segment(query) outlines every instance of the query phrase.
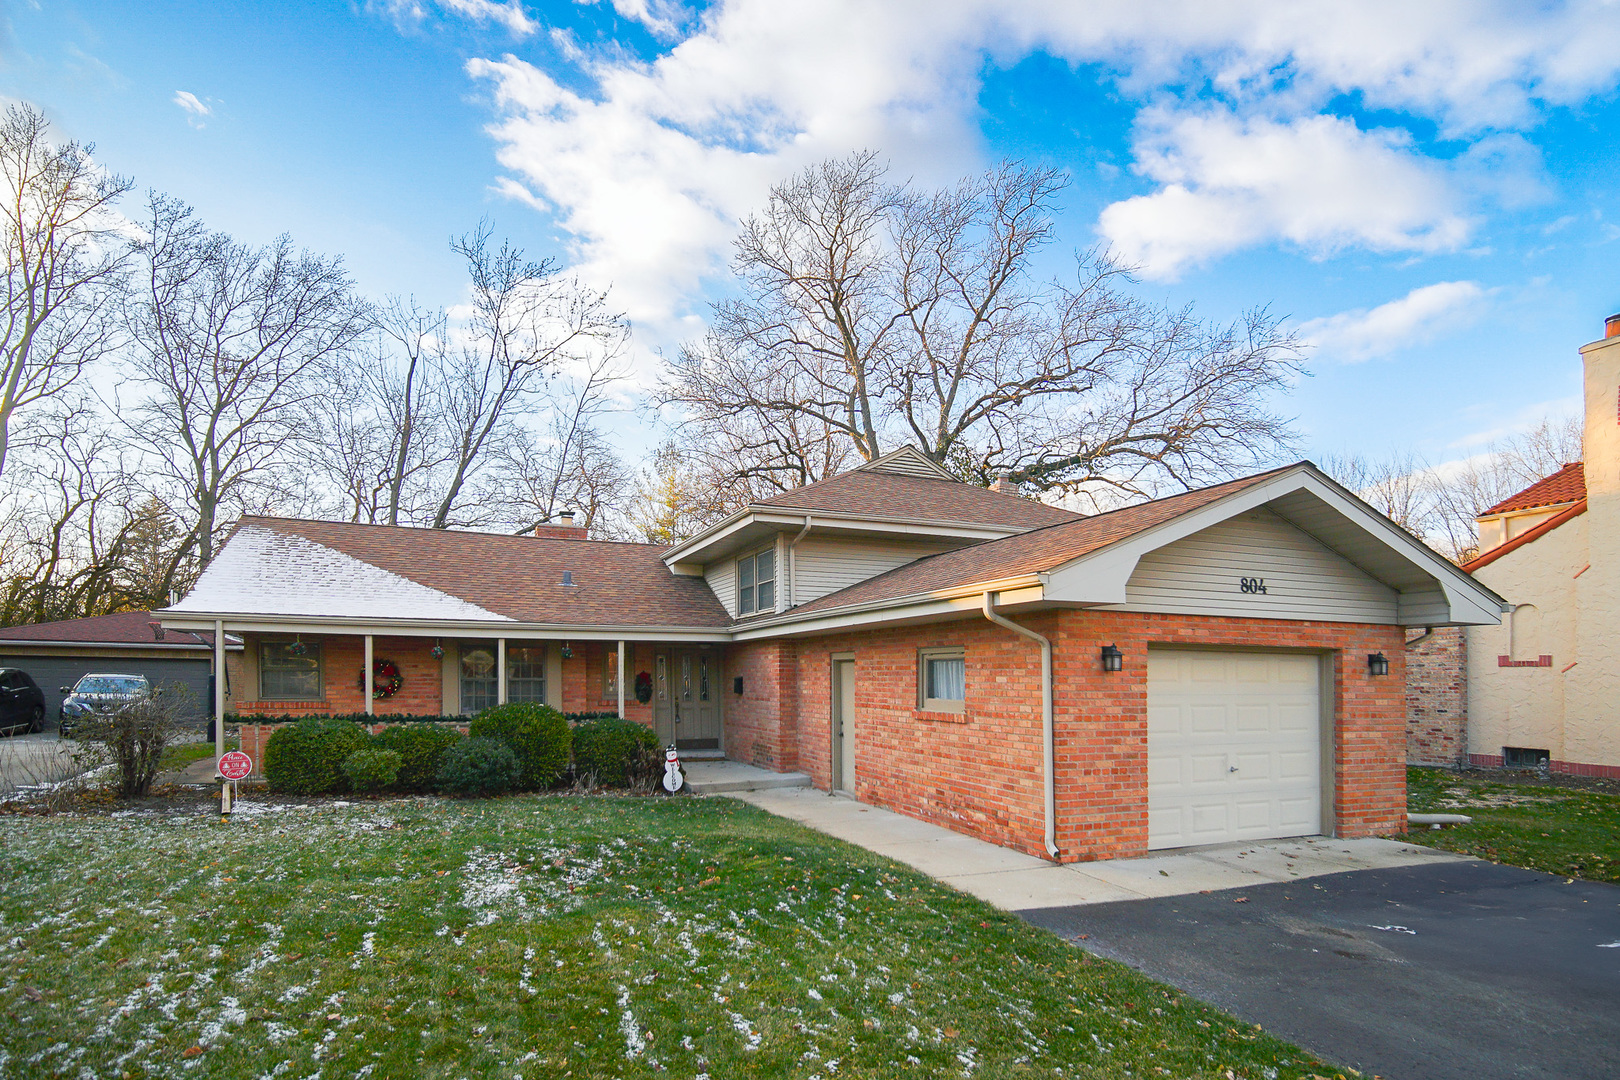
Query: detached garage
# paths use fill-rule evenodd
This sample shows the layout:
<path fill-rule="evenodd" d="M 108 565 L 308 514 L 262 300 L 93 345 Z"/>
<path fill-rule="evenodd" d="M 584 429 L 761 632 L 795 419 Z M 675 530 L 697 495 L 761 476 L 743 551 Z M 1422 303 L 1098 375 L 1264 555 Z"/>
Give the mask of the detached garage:
<path fill-rule="evenodd" d="M 101 616 L 0 629 L 0 667 L 15 667 L 27 672 L 45 693 L 47 724 L 54 725 L 59 716 L 62 686 L 71 686 L 87 673 L 143 674 L 154 687 L 179 684 L 193 695 L 200 716 L 207 712 L 212 670 L 212 634 L 164 629 L 149 611 L 134 611 Z M 227 671 L 238 668 L 243 647 L 240 639 L 227 635 Z"/>

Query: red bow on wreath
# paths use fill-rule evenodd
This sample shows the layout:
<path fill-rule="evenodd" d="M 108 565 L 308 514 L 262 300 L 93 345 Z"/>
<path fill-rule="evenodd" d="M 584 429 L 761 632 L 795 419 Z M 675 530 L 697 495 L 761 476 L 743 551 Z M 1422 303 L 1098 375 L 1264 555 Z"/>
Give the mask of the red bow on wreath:
<path fill-rule="evenodd" d="M 403 680 L 398 665 L 393 661 L 385 659 L 376 659 L 373 664 L 372 683 L 372 698 L 377 699 L 386 699 L 395 695 L 402 688 Z"/>

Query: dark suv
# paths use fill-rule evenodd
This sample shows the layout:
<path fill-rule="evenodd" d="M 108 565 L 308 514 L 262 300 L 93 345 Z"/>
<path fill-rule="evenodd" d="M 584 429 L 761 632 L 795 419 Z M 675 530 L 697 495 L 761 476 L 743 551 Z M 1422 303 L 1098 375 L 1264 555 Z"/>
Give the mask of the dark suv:
<path fill-rule="evenodd" d="M 72 688 L 62 687 L 61 692 L 66 695 L 60 709 L 60 728 L 62 736 L 69 736 L 76 725 L 93 714 L 110 715 L 117 713 L 137 701 L 149 698 L 152 694 L 151 686 L 144 675 L 93 673 L 82 676 Z"/>
<path fill-rule="evenodd" d="M 32 733 L 42 729 L 45 713 L 45 699 L 42 691 L 26 672 L 13 668 L 0 668 L 0 730 L 7 734 Z"/>

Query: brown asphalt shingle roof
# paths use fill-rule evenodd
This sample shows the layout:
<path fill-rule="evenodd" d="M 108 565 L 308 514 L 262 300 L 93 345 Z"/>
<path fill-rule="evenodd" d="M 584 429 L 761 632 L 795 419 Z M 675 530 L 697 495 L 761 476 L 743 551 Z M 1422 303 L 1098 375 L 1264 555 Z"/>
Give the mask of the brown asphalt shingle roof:
<path fill-rule="evenodd" d="M 725 628 L 731 620 L 702 578 L 673 575 L 661 561 L 663 546 L 263 517 L 243 517 L 237 527 L 257 526 L 307 540 L 520 622 L 586 625 L 627 625 Z M 572 572 L 573 588 L 561 585 L 564 571 Z"/>
<path fill-rule="evenodd" d="M 793 615 L 895 599 L 1048 570 L 1234 494 L 1286 470 L 1278 469 L 1230 482 L 962 548 L 919 560 L 792 609 Z"/>
<path fill-rule="evenodd" d="M 157 621 L 149 611 L 142 610 L 68 620 L 17 626 L 0 629 L 0 641 L 23 641 L 43 643 L 98 643 L 137 646 L 167 645 L 196 647 L 200 650 L 211 646 L 213 633 L 169 630 L 159 640 L 152 627 Z M 227 634 L 227 642 L 235 643 L 236 639 Z"/>
<path fill-rule="evenodd" d="M 969 484 L 879 471 L 852 471 L 752 504 L 780 509 L 844 512 L 882 517 L 1005 526 L 1011 528 L 1036 528 L 1079 519 L 1079 514 L 1028 499 Z"/>
<path fill-rule="evenodd" d="M 1484 511 L 1486 515 L 1571 503 L 1587 497 L 1583 463 L 1576 462 L 1565 465 L 1561 470 L 1542 479 Z"/>

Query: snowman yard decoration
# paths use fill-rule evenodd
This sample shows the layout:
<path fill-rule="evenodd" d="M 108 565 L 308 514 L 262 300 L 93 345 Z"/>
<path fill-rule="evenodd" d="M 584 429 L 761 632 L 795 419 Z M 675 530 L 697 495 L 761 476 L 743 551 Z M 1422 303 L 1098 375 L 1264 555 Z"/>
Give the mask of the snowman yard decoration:
<path fill-rule="evenodd" d="M 672 742 L 665 750 L 665 759 L 664 774 L 662 785 L 666 792 L 673 794 L 681 790 L 685 782 L 676 747 Z"/>

